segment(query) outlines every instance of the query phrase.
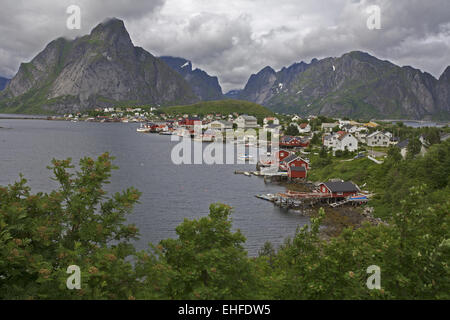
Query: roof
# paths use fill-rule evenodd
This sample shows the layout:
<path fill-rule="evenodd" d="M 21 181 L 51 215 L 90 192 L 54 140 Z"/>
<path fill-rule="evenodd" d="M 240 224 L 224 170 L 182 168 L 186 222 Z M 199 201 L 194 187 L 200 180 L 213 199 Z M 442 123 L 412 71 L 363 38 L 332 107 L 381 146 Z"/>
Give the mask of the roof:
<path fill-rule="evenodd" d="M 254 116 L 244 115 L 239 116 L 241 117 L 245 120 L 257 121 L 255 120 L 257 120 Z"/>
<path fill-rule="evenodd" d="M 329 181 L 329 182 L 322 183 L 332 192 L 357 192 L 359 191 L 355 184 L 352 184 L 354 183 L 348 181 L 342 182 L 333 182 Z"/>
<path fill-rule="evenodd" d="M 305 129 L 308 125 L 308 123 L 302 123 L 299 125 L 301 129 Z"/>
<path fill-rule="evenodd" d="M 234 124 L 230 121 L 220 120 L 216 120 L 211 122 L 212 123 L 220 123 L 226 126 L 231 126 Z"/>
<path fill-rule="evenodd" d="M 366 126 L 371 127 L 373 128 L 378 126 L 379 125 L 371 121 L 362 125 Z"/>
<path fill-rule="evenodd" d="M 280 125 L 274 124 L 270 124 L 265 127 L 271 129 L 277 128 L 282 126 Z"/>
<path fill-rule="evenodd" d="M 339 124 L 337 123 L 322 123 L 322 125 L 320 126 L 324 127 L 333 128 L 337 126 Z"/>
<path fill-rule="evenodd" d="M 385 137 L 390 137 L 385 133 L 380 131 L 376 131 L 372 133 L 367 136 L 367 138 L 370 138 L 378 134 L 381 134 L 387 136 Z"/>
<path fill-rule="evenodd" d="M 450 133 L 445 133 L 440 136 L 441 141 L 444 141 L 450 138 Z"/>
<path fill-rule="evenodd" d="M 288 163 L 300 157 L 296 156 L 298 155 L 292 153 L 282 160 L 284 162 Z"/>
<path fill-rule="evenodd" d="M 409 143 L 409 139 L 405 139 L 407 140 L 403 140 L 396 145 L 398 148 L 402 149 L 407 147 Z"/>
<path fill-rule="evenodd" d="M 338 138 L 339 140 L 343 140 L 344 138 L 348 136 L 352 138 L 354 138 L 352 134 L 345 132 L 345 133 L 340 135 Z"/>

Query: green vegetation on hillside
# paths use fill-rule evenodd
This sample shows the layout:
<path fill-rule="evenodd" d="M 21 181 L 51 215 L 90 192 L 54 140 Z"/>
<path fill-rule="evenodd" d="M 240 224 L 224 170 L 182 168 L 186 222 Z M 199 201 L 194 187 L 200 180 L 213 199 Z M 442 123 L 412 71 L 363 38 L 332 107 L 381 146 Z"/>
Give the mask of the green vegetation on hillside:
<path fill-rule="evenodd" d="M 223 115 L 233 114 L 233 113 L 253 115 L 259 119 L 274 115 L 273 112 L 262 106 L 251 102 L 239 100 L 219 100 L 215 101 L 209 101 L 197 103 L 192 105 L 180 106 L 174 106 L 162 108 L 161 111 L 168 114 L 196 114 L 200 116 L 219 113 Z"/>
<path fill-rule="evenodd" d="M 353 181 L 359 185 L 364 185 L 364 189 L 375 193 L 375 197 L 371 202 L 377 216 L 385 218 L 390 216 L 401 208 L 403 199 L 408 195 L 410 188 L 423 184 L 427 186 L 423 191 L 427 196 L 429 204 L 438 203 L 450 197 L 450 140 L 441 143 L 432 145 L 424 156 L 407 157 L 403 160 L 398 148 L 393 147 L 389 149 L 388 155 L 383 164 L 379 165 L 366 158 L 349 161 L 343 161 L 322 155 L 311 157 L 312 169 L 308 173 L 308 179 L 312 181 L 325 181 L 336 178 Z"/>

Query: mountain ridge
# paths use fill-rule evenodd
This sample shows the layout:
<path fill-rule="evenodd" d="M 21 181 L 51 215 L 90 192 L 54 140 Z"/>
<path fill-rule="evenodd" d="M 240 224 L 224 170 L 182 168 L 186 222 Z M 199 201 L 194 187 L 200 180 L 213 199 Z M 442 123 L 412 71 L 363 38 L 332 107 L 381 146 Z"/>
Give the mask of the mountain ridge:
<path fill-rule="evenodd" d="M 314 59 L 309 64 L 302 61 L 276 71 L 270 67 L 265 67 L 251 77 L 238 98 L 259 103 L 277 112 L 296 113 L 305 115 L 314 114 L 332 116 L 341 116 L 375 118 L 392 117 L 404 117 L 413 119 L 436 118 L 450 118 L 450 67 L 437 79 L 430 74 L 408 66 L 400 67 L 386 60 L 381 60 L 365 52 L 359 51 L 352 51 L 336 58 L 329 57 L 320 60 Z"/>
<path fill-rule="evenodd" d="M 192 61 L 180 57 L 166 56 L 160 56 L 159 58 L 161 59 L 173 69 L 181 75 L 191 86 L 194 92 L 202 101 L 219 100 L 223 98 L 222 89 L 216 76 L 211 76 L 206 72 L 198 68 L 194 69 L 192 67 Z"/>
<path fill-rule="evenodd" d="M 17 73 L 0 96 L 0 109 L 11 110 L 18 112 L 47 112 L 56 113 L 75 112 L 94 108 L 98 106 L 110 106 L 129 103 L 134 104 L 145 104 L 162 105 L 178 103 L 193 103 L 199 100 L 186 81 L 163 61 L 155 57 L 150 53 L 139 47 L 134 46 L 122 20 L 114 18 L 99 24 L 87 35 L 71 40 L 60 38 L 51 41 L 30 63 L 22 63 Z"/>

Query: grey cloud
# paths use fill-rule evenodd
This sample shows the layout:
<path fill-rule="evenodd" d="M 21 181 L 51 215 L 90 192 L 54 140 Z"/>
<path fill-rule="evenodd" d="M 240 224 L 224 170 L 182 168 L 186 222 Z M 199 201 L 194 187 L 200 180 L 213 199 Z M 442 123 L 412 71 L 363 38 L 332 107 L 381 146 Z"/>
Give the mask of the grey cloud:
<path fill-rule="evenodd" d="M 115 16 L 123 19 L 134 43 L 157 55 L 173 55 L 190 59 L 195 67 L 201 68 L 213 75 L 217 75 L 225 91 L 244 86 L 249 76 L 267 65 L 277 69 L 302 60 L 307 62 L 314 58 L 337 56 L 352 50 L 362 50 L 400 65 L 411 65 L 438 77 L 449 63 L 450 49 L 450 13 L 447 0 L 420 1 L 416 0 L 302 0 L 286 0 L 282 2 L 266 0 L 230 0 L 224 1 L 180 0 L 132 1 L 94 1 L 83 0 L 59 1 L 39 0 L 29 4 L 22 1 L 5 0 L 2 6 L 0 32 L 5 39 L 0 49 L 0 75 L 12 76 L 17 70 L 20 62 L 31 58 L 51 40 L 59 36 L 73 37 L 88 32 L 93 26 L 107 17 Z M 69 3 L 81 4 L 84 29 L 77 33 L 65 29 L 65 9 Z M 364 10 L 371 4 L 380 5 L 382 30 L 367 30 L 366 23 L 368 15 Z"/>
<path fill-rule="evenodd" d="M 34 1 L 12 0 L 2 0 L 0 15 L 0 33 L 2 37 L 0 52 L 0 75 L 11 77 L 16 73 L 21 62 L 28 61 L 44 48 L 46 44 L 54 39 L 62 36 L 72 38 L 88 33 L 94 26 L 108 17 L 120 17 L 126 21 L 138 19 L 152 14 L 164 4 L 164 0 L 133 0 L 132 4 L 125 0 L 40 0 Z M 66 25 L 67 16 L 66 10 L 69 5 L 79 5 L 81 10 L 81 30 L 67 30 Z"/>

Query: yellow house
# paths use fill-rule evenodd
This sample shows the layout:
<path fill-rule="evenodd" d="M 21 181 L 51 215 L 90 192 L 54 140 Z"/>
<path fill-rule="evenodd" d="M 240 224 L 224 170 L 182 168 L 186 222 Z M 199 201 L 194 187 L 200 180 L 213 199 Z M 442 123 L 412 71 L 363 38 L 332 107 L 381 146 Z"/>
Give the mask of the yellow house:
<path fill-rule="evenodd" d="M 379 125 L 371 121 L 362 125 L 365 125 L 363 126 L 375 128 Z"/>

